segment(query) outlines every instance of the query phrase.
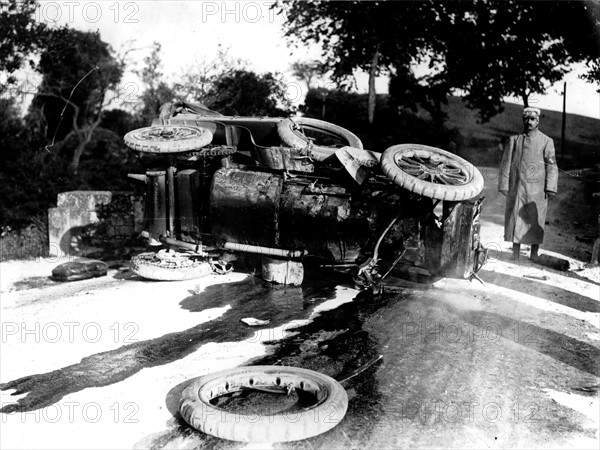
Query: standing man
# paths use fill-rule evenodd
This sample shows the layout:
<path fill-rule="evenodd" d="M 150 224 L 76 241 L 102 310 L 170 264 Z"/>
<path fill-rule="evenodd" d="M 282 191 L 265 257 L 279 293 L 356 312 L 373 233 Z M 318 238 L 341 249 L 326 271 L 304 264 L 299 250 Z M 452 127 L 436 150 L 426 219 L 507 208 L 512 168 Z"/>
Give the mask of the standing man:
<path fill-rule="evenodd" d="M 505 222 L 504 240 L 513 243 L 513 260 L 518 262 L 521 244 L 531 245 L 530 259 L 535 259 L 538 255 L 539 246 L 543 241 L 545 220 L 547 211 L 548 199 L 555 195 L 557 191 L 558 171 L 555 158 L 555 152 L 553 140 L 538 130 L 540 113 L 540 108 L 526 107 L 523 112 L 524 133 L 516 135 L 510 137 L 504 149 L 499 176 L 499 192 L 506 197 Z"/>

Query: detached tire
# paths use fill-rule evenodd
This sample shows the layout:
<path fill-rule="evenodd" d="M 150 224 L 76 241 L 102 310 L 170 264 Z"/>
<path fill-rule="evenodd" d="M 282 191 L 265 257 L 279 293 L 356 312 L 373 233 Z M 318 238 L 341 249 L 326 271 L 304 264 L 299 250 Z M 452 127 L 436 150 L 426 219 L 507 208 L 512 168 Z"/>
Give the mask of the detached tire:
<path fill-rule="evenodd" d="M 147 279 L 159 281 L 179 281 L 200 278 L 212 274 L 213 270 L 209 262 L 194 260 L 184 255 L 168 258 L 161 257 L 161 253 L 147 252 L 134 256 L 131 261 L 131 270 L 136 274 Z"/>
<path fill-rule="evenodd" d="M 402 144 L 389 147 L 383 154 L 381 160 L 381 168 L 384 174 L 399 186 L 417 194 L 435 199 L 451 201 L 460 201 L 473 198 L 482 191 L 484 184 L 483 177 L 477 168 L 467 161 L 456 155 L 438 148 L 415 144 Z"/>
<path fill-rule="evenodd" d="M 164 153 L 164 154 L 185 152 L 197 150 L 211 143 L 213 136 L 212 132 L 205 128 L 188 126 L 172 125 L 155 125 L 157 126 L 147 127 L 131 131 L 124 136 L 124 141 L 126 145 L 134 150 L 149 153 Z"/>
<path fill-rule="evenodd" d="M 322 143 L 312 144 L 311 149 L 316 160 L 322 160 L 334 153 L 336 149 L 346 146 L 363 149 L 363 145 L 360 139 L 354 134 L 346 129 L 331 123 L 317 119 L 302 117 L 282 120 L 278 125 L 278 134 L 283 143 L 290 147 L 299 148 L 305 148 L 311 144 L 311 139 L 302 131 L 305 130 L 311 134 L 318 134 L 338 142 L 340 145 L 333 145 L 329 146 Z"/>
<path fill-rule="evenodd" d="M 180 407 L 181 416 L 193 427 L 207 434 L 221 438 L 236 441 L 265 443 L 294 441 L 309 438 L 325 432 L 336 426 L 343 418 L 347 410 L 348 400 L 346 392 L 339 382 L 326 375 L 306 369 L 281 366 L 247 366 L 216 372 L 199 378 L 191 383 L 183 392 Z M 230 412 L 212 405 L 209 400 L 247 388 L 286 388 L 286 387 L 298 389 L 313 394 L 318 401 L 312 406 L 292 412 L 269 415 L 247 415 Z"/>

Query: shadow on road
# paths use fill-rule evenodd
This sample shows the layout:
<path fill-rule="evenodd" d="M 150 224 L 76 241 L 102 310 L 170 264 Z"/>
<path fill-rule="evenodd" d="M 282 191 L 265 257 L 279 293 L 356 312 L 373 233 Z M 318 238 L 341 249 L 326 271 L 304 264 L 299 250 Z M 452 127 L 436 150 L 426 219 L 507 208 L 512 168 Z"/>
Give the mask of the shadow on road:
<path fill-rule="evenodd" d="M 395 298 L 390 296 L 376 299 L 364 292 L 360 292 L 352 303 L 346 303 L 333 310 L 322 312 L 309 324 L 289 329 L 291 336 L 279 342 L 275 353 L 253 361 L 251 365 L 279 365 L 305 368 L 324 373 L 339 381 L 353 373 L 370 359 L 377 355 L 381 346 L 363 327 L 364 322 L 381 307 L 390 304 Z M 324 434 L 297 442 L 286 443 L 286 448 L 330 448 L 332 442 L 337 442 L 345 448 L 355 447 L 354 441 L 366 442 L 383 414 L 379 403 L 381 398 L 376 377 L 377 363 L 346 382 L 345 387 L 349 395 L 348 411 L 341 426 L 336 427 Z M 183 436 L 193 440 L 194 449 L 222 449 L 239 448 L 239 443 L 234 443 L 207 435 L 190 427 L 182 418 L 179 412 L 179 403 L 182 391 L 193 380 L 188 380 L 173 387 L 166 396 L 165 403 L 173 418 L 167 422 L 168 431 L 148 436 L 136 444 L 136 447 L 167 448 L 175 444 L 174 439 L 179 439 Z"/>
<path fill-rule="evenodd" d="M 244 325 L 239 319 L 250 316 L 267 317 L 271 320 L 269 327 L 277 327 L 294 319 L 299 320 L 308 318 L 316 305 L 335 296 L 335 290 L 340 280 L 334 277 L 310 280 L 305 287 L 284 287 L 274 286 L 257 278 L 250 277 L 242 281 L 209 286 L 201 293 L 189 297 L 180 302 L 181 307 L 193 312 L 230 305 L 230 309 L 217 319 L 179 332 L 167 334 L 160 337 L 123 346 L 117 349 L 84 357 L 79 363 L 50 372 L 23 377 L 0 385 L 0 390 L 15 389 L 14 395 L 28 394 L 15 403 L 6 405 L 0 409 L 1 413 L 23 412 L 43 408 L 61 400 L 64 396 L 87 388 L 110 385 L 128 378 L 143 369 L 167 364 L 185 357 L 207 342 L 238 342 L 252 337 L 257 329 Z"/>
<path fill-rule="evenodd" d="M 600 302 L 579 294 L 550 285 L 530 279 L 517 277 L 502 273 L 481 270 L 478 274 L 486 283 L 489 283 L 509 289 L 531 295 L 584 312 L 600 313 Z"/>

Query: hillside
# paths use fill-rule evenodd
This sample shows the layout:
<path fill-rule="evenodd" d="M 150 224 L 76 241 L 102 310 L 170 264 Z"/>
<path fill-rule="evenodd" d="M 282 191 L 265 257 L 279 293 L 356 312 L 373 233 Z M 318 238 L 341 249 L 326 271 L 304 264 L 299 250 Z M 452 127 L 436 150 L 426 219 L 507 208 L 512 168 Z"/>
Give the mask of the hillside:
<path fill-rule="evenodd" d="M 460 98 L 450 97 L 446 109 L 448 119 L 445 124 L 450 128 L 456 128 L 460 133 L 457 144 L 457 153 L 477 164 L 496 164 L 501 156 L 500 145 L 507 136 L 520 132 L 522 128 L 522 106 L 510 103 L 505 103 L 505 110 L 486 123 L 478 123 L 477 112 L 467 108 Z M 563 156 L 561 153 L 561 138 L 562 112 L 548 110 L 542 110 L 540 125 L 540 130 L 554 139 L 556 150 L 556 155 L 560 166 L 564 169 L 589 167 L 600 162 L 600 120 L 588 117 L 572 114 L 567 114 L 566 125 L 566 143 Z"/>

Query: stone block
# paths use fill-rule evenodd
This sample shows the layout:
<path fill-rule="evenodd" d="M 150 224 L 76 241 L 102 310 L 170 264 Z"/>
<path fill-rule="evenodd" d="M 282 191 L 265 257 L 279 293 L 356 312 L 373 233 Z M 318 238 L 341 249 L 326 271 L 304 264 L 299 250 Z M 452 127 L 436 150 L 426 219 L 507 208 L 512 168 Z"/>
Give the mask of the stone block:
<path fill-rule="evenodd" d="M 67 192 L 59 193 L 57 197 L 57 207 L 69 208 L 75 210 L 96 210 L 98 204 L 109 204 L 112 200 L 114 194 L 110 191 L 69 191 Z"/>
<path fill-rule="evenodd" d="M 110 238 L 122 231 L 131 230 L 134 225 L 136 217 L 136 207 L 134 207 L 134 197 L 128 192 L 94 191 L 71 191 L 58 194 L 57 199 L 57 207 L 48 210 L 49 235 L 49 254 L 53 256 L 83 254 L 86 241 L 101 233 L 104 229 Z M 107 217 L 102 223 L 99 211 L 104 204 L 108 206 L 118 199 L 122 200 L 125 196 L 125 210 L 120 209 L 112 213 L 118 219 L 119 225 L 115 224 L 111 217 Z M 127 202 L 132 206 L 127 211 Z"/>

